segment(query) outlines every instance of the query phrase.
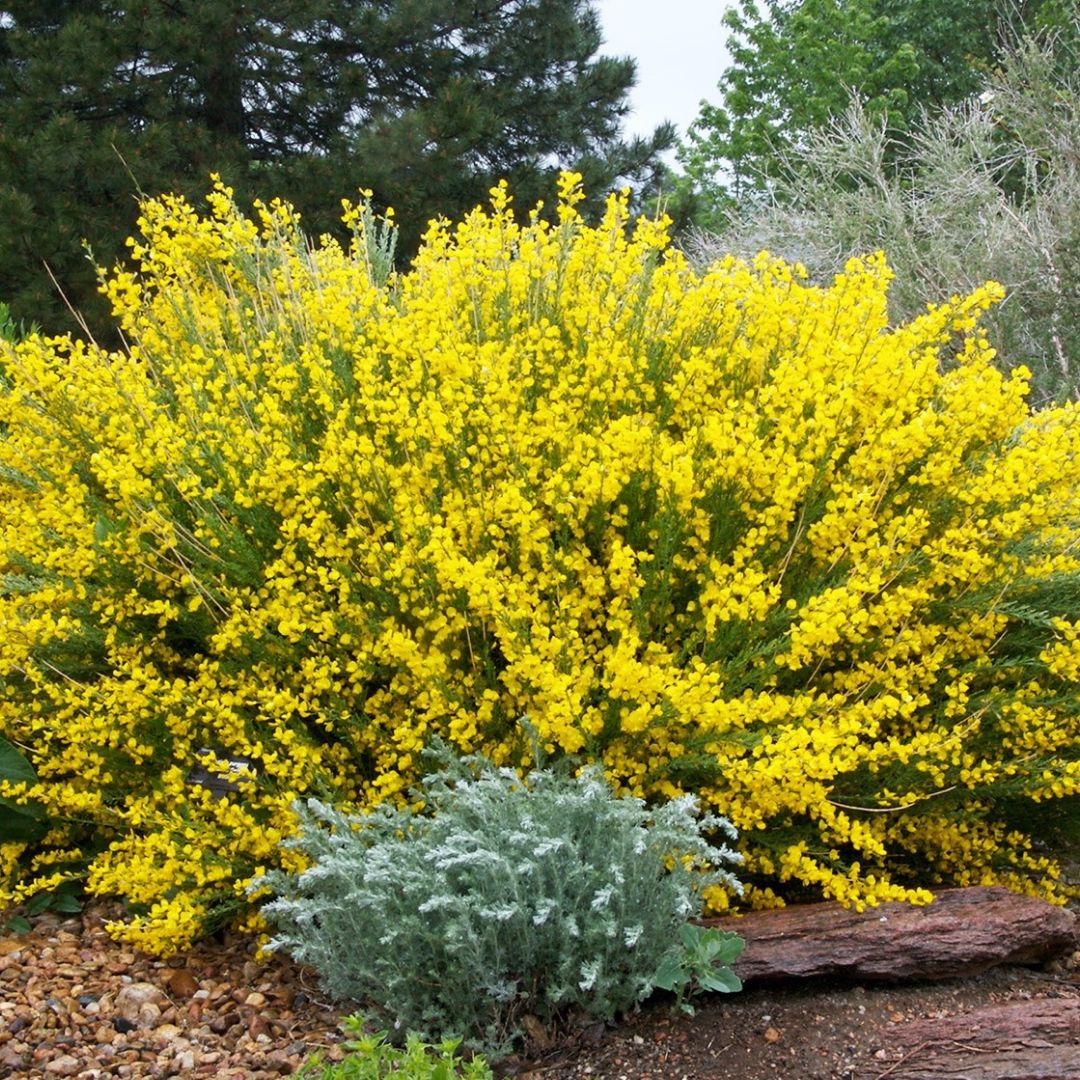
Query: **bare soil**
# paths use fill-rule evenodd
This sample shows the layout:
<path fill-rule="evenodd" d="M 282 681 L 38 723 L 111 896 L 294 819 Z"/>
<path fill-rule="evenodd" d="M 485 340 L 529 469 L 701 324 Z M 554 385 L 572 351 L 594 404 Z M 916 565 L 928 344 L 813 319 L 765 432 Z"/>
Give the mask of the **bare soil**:
<path fill-rule="evenodd" d="M 800 1080 L 900 1080 L 920 1074 L 930 1060 L 948 1053 L 955 1059 L 972 1057 L 957 1040 L 924 1041 L 912 1048 L 904 1037 L 904 1028 L 919 1021 L 968 1014 L 988 1006 L 1047 998 L 1080 1000 L 1080 979 L 1075 960 L 1053 972 L 1012 967 L 995 969 L 976 977 L 910 986 L 809 985 L 743 991 L 737 995 L 712 997 L 701 1002 L 693 1018 L 673 1014 L 667 1002 L 655 999 L 611 1031 L 589 1033 L 584 1044 L 523 1065 L 523 1076 L 546 1080 L 772 1080 L 791 1077 Z M 1060 1076 L 1080 1078 L 1080 1032 L 1073 1032 L 1073 1070 Z M 960 1074 L 968 1080 L 983 1080 L 978 1058 Z M 1018 1070 L 1016 1080 L 1027 1076 Z"/>

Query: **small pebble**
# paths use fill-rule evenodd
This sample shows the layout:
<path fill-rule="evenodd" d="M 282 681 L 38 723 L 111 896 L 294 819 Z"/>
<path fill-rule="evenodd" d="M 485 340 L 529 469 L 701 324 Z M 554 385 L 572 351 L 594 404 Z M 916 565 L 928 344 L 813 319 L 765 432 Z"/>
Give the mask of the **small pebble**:
<path fill-rule="evenodd" d="M 72 1055 L 65 1054 L 46 1063 L 44 1069 L 46 1073 L 59 1076 L 74 1076 L 80 1073 L 82 1069 L 80 1061 Z"/>
<path fill-rule="evenodd" d="M 154 1002 L 143 1002 L 138 1011 L 138 1025 L 144 1028 L 151 1028 L 157 1025 L 161 1016 L 161 1010 Z"/>

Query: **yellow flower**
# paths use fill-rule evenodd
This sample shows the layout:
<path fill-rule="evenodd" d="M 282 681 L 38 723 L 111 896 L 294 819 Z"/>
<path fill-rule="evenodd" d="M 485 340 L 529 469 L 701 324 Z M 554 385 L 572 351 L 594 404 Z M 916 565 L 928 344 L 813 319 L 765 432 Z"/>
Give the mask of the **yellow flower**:
<path fill-rule="evenodd" d="M 121 896 L 145 913 L 113 930 L 143 948 L 168 954 L 222 918 L 259 926 L 241 889 L 260 865 L 292 865 L 293 800 L 316 791 L 357 807 L 407 796 L 435 736 L 507 764 L 528 764 L 534 731 L 544 752 L 600 761 L 623 791 L 655 800 L 690 790 L 741 827 L 754 905 L 775 906 L 794 883 L 857 906 L 898 898 L 923 902 L 927 883 L 995 880 L 1061 899 L 1060 874 L 1003 819 L 995 790 L 1032 803 L 1074 797 L 1080 782 L 1075 595 L 1080 446 L 1077 406 L 1028 411 L 1025 374 L 999 375 L 977 319 L 1001 294 L 992 284 L 896 328 L 888 324 L 885 257 L 854 260 L 828 289 L 766 253 L 750 264 L 727 258 L 697 275 L 668 244 L 665 219 L 630 222 L 627 194 L 612 195 L 595 227 L 581 217 L 581 176 L 563 175 L 554 218 L 516 216 L 506 184 L 460 223 L 433 222 L 411 270 L 386 277 L 373 254 L 384 232 L 365 201 L 343 206 L 351 245 L 304 239 L 294 210 L 275 199 L 246 218 L 217 179 L 204 216 L 175 195 L 145 202 L 129 268 L 102 277 L 129 350 L 111 353 L 69 338 L 35 338 L 4 351 L 0 409 L 0 736 L 26 750 L 38 780 L 0 785 L 0 797 L 36 802 L 59 828 L 31 849 L 5 845 L 0 870 L 9 897 L 49 886 L 77 847 L 93 892 Z"/>

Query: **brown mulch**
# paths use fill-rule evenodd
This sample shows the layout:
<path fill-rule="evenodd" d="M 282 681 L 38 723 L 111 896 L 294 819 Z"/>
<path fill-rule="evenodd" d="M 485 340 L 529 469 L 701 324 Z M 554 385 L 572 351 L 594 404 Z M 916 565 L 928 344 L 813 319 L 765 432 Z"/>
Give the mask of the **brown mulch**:
<path fill-rule="evenodd" d="M 203 943 L 170 963 L 150 958 L 107 938 L 102 908 L 93 907 L 83 917 L 38 916 L 27 936 L 0 938 L 0 1077 L 221 1077 L 230 1080 L 254 1080 L 291 1074 L 317 1048 L 332 1060 L 342 1056 L 341 1009 L 323 999 L 311 974 L 282 958 L 255 961 L 252 940 L 233 936 Z M 694 1018 L 672 1014 L 669 999 L 655 999 L 611 1029 L 594 1028 L 557 1047 L 533 1046 L 531 1056 L 502 1063 L 500 1073 L 536 1080 L 756 1080 L 792 1076 L 802 1080 L 900 1080 L 917 1075 L 941 1048 L 924 1038 L 914 1044 L 904 1036 L 925 1022 L 975 1015 L 981 1008 L 1027 1002 L 1049 1007 L 1080 1000 L 1080 952 L 1047 970 L 999 968 L 973 978 L 910 986 L 870 987 L 815 983 L 798 987 L 760 989 L 702 999 Z M 1080 1077 L 1080 1030 L 1053 1051 L 1067 1065 L 1039 1076 Z M 984 1056 L 959 1074 L 974 1080 L 1009 1073 L 977 1071 Z"/>

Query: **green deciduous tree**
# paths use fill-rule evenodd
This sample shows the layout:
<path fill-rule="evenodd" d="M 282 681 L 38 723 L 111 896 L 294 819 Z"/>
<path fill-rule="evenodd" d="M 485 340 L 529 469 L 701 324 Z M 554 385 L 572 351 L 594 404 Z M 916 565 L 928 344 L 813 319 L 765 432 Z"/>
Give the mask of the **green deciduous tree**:
<path fill-rule="evenodd" d="M 1007 298 L 984 319 L 1003 368 L 1023 363 L 1032 373 L 1031 399 L 1040 406 L 1052 399 L 1080 399 L 1080 77 L 1080 21 L 1011 45 L 980 95 L 922 118 L 908 133 L 889 133 L 884 118 L 872 118 L 857 100 L 827 126 L 810 133 L 802 146 L 790 152 L 766 199 L 749 201 L 732 213 L 717 234 L 698 234 L 689 245 L 703 264 L 727 252 L 749 257 L 763 249 L 805 266 L 815 281 L 827 284 L 851 257 L 883 248 L 895 275 L 889 291 L 890 315 L 899 322 L 917 316 L 925 307 L 993 279 L 1007 287 Z"/>
<path fill-rule="evenodd" d="M 782 171 L 784 154 L 803 145 L 807 136 L 844 111 L 853 93 L 869 117 L 882 119 L 890 131 L 906 131 L 925 109 L 934 110 L 967 97 L 996 62 L 1006 29 L 1034 23 L 1045 4 L 1020 0 L 762 0 L 741 0 L 724 18 L 732 32 L 728 45 L 732 59 L 719 84 L 720 102 L 704 103 L 679 156 L 690 178 L 706 195 L 703 217 L 714 219 L 733 203 L 763 190 Z M 1071 0 L 1050 0 L 1059 6 Z"/>
<path fill-rule="evenodd" d="M 316 232 L 336 223 L 340 198 L 370 186 L 377 204 L 394 204 L 405 223 L 404 251 L 431 215 L 453 215 L 483 198 L 499 177 L 510 178 L 524 203 L 550 184 L 559 165 L 579 168 L 594 192 L 625 181 L 644 185 L 674 134 L 667 126 L 648 139 L 624 140 L 619 130 L 634 72 L 633 61 L 597 56 L 601 41 L 595 15 L 588 0 L 187 0 L 8 0 L 0 5 L 0 289 L 16 316 L 56 328 L 64 310 L 45 263 L 78 309 L 96 325 L 95 271 L 81 249 L 85 239 L 98 262 L 113 262 L 134 225 L 137 192 L 177 191 L 191 197 L 205 190 L 209 171 L 218 171 L 244 195 L 285 196 L 304 212 Z"/>

